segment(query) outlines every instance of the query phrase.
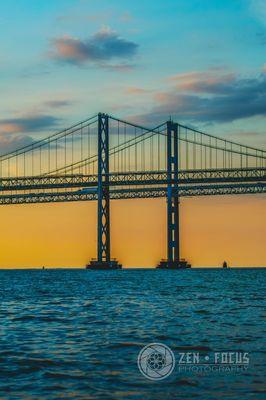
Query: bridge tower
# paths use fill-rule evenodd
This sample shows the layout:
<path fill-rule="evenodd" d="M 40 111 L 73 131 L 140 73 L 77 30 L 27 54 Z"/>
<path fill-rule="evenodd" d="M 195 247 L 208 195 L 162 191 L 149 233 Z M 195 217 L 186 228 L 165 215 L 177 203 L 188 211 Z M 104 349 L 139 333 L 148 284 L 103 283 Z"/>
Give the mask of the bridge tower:
<path fill-rule="evenodd" d="M 189 268 L 192 266 L 187 261 L 180 258 L 180 244 L 179 221 L 179 197 L 176 193 L 178 188 L 178 143 L 179 125 L 171 121 L 167 121 L 167 179 L 168 183 L 167 188 L 167 259 L 161 261 L 157 268 L 164 269 L 180 269 Z"/>
<path fill-rule="evenodd" d="M 101 270 L 119 269 L 123 267 L 115 259 L 111 259 L 110 240 L 110 202 L 109 189 L 110 191 L 109 182 L 109 115 L 100 113 L 98 115 L 98 190 L 97 188 L 98 196 L 98 221 L 97 244 L 97 259 L 92 259 L 90 263 L 85 267 L 88 269 Z"/>

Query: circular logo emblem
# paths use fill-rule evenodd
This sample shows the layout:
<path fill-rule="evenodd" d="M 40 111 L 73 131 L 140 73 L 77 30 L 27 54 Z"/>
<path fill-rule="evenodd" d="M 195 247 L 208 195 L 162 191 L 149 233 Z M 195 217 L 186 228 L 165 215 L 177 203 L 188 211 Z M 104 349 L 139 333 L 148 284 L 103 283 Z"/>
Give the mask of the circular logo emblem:
<path fill-rule="evenodd" d="M 147 378 L 153 380 L 159 380 L 163 379 L 167 377 L 171 374 L 174 369 L 175 365 L 175 358 L 173 353 L 171 349 L 167 346 L 163 344 L 159 343 L 153 343 L 144 347 L 140 352 L 138 356 L 138 366 L 141 373 Z"/>

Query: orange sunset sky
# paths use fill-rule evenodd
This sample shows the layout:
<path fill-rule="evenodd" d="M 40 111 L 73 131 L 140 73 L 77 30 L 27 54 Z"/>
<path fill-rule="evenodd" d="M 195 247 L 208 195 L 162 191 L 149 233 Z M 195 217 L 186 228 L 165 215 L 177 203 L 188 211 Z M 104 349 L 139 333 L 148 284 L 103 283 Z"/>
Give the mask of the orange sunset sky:
<path fill-rule="evenodd" d="M 36 142 L 99 112 L 103 112 L 153 128 L 169 119 L 221 138 L 265 150 L 266 92 L 266 61 L 265 57 L 266 31 L 266 0 L 234 1 L 176 1 L 126 0 L 106 1 L 66 0 L 62 1 L 10 0 L 0 2 L 0 31 L 2 39 L 0 52 L 0 156 Z M 96 254 L 97 202 L 0 206 L 0 268 L 47 267 L 84 267 Z M 234 266 L 266 266 L 266 200 L 264 194 L 220 197 L 183 198 L 181 204 L 181 254 L 195 266 L 220 266 L 224 260 Z M 118 258 L 124 266 L 155 266 L 166 254 L 166 199 L 142 200 L 113 201 L 111 205 L 112 256 Z M 18 166 L 13 164 L 12 174 Z"/>
<path fill-rule="evenodd" d="M 53 267 L 83 267 L 96 253 L 96 202 L 74 202 L 43 205 L 1 206 L 0 211 L 1 226 L 0 239 L 1 246 L 0 263 L 1 268 L 15 268 L 48 266 Z M 262 196 L 243 195 L 241 196 L 186 198 L 181 199 L 181 253 L 195 266 L 219 266 L 225 258 L 232 266 L 265 266 L 266 210 L 266 199 Z M 139 266 L 152 267 L 166 254 L 166 206 L 165 199 L 144 200 L 146 199 L 134 200 L 112 201 L 111 208 L 112 256 L 117 258 L 127 267 Z"/>

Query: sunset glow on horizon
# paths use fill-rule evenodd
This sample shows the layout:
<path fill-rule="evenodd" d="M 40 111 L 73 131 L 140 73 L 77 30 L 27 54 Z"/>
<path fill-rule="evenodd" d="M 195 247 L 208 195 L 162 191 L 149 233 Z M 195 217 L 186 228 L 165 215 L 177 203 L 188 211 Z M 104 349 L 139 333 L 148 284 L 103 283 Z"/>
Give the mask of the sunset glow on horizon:
<path fill-rule="evenodd" d="M 0 4 L 0 31 L 3 38 L 0 50 L 0 86 L 2 95 L 0 99 L 0 156 L 36 142 L 101 111 L 149 127 L 154 127 L 170 119 L 226 140 L 265 150 L 266 138 L 265 126 L 266 106 L 266 67 L 265 50 L 266 4 L 259 0 L 236 1 L 226 0 L 203 1 L 169 0 L 162 2 L 121 0 L 111 1 L 64 0 L 60 1 L 11 0 Z M 53 267 L 84 267 L 96 254 L 97 202 L 77 203 L 0 206 L 1 232 L 0 268 Z M 233 266 L 265 266 L 266 200 L 264 195 L 233 195 L 181 199 L 181 254 L 195 266 L 220 266 L 225 259 Z M 166 199 L 111 201 L 112 254 L 126 267 L 154 267 L 166 254 Z M 41 174 L 43 166 L 57 169 L 57 153 L 52 162 L 46 146 L 39 163 L 39 147 L 33 157 L 26 160 L 23 153 L 17 164 L 12 164 L 8 158 L 1 163 L 1 177 Z M 65 146 L 58 147 L 66 153 L 62 161 L 74 159 L 73 147 L 64 137 Z M 134 165 L 131 157 L 132 169 L 142 170 L 140 159 Z M 93 174 L 97 159 L 87 174 Z M 37 164 L 41 172 L 31 172 Z M 200 168 L 198 156 L 195 169 Z M 220 161 L 224 154 L 221 148 Z"/>
<path fill-rule="evenodd" d="M 96 233 L 97 219 L 96 202 L 40 205 L 6 206 L 0 207 L 1 230 L 0 237 L 1 244 L 0 268 L 80 267 L 85 266 L 96 253 Z M 186 258 L 195 266 L 220 266 L 225 259 L 233 266 L 265 266 L 265 238 L 266 234 L 265 219 L 265 199 L 261 196 L 243 195 L 245 196 L 218 196 L 214 202 L 212 197 L 191 198 L 181 199 L 181 256 Z M 111 201 L 111 228 L 112 254 L 126 267 L 154 267 L 166 254 L 166 199 Z"/>

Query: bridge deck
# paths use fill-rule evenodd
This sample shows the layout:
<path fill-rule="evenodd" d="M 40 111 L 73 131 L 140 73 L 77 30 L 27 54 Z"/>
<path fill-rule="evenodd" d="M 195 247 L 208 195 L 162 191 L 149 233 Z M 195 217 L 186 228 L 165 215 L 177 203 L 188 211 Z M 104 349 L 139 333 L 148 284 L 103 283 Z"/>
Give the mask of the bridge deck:
<path fill-rule="evenodd" d="M 38 193 L 24 193 L 1 195 L 0 198 L 0 205 L 20 204 L 43 203 L 63 202 L 84 201 L 93 201 L 98 199 L 97 190 L 88 191 L 84 190 Z M 236 184 L 232 184 L 200 185 L 190 185 L 182 186 L 175 190 L 174 194 L 183 197 L 201 196 L 243 194 L 255 194 L 266 193 L 266 183 L 250 183 Z M 147 198 L 159 198 L 167 196 L 167 187 L 156 187 L 142 188 L 139 187 L 135 188 L 118 189 L 114 188 L 110 188 L 110 199 L 124 199 Z"/>
<path fill-rule="evenodd" d="M 0 191 L 20 191 L 40 189 L 80 188 L 89 187 L 97 187 L 97 175 L 71 174 L 66 175 L 58 175 L 36 176 L 20 177 L 4 178 L 0 179 Z M 170 183 L 187 184 L 217 183 L 248 182 L 261 182 L 266 181 L 266 168 L 244 168 L 242 169 L 216 169 L 194 170 L 180 170 L 178 176 L 179 176 L 178 183 L 171 179 Z M 167 171 L 138 171 L 134 172 L 118 172 L 109 174 L 109 182 L 110 186 L 160 185 L 166 185 L 170 182 L 167 176 Z"/>

